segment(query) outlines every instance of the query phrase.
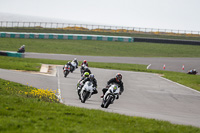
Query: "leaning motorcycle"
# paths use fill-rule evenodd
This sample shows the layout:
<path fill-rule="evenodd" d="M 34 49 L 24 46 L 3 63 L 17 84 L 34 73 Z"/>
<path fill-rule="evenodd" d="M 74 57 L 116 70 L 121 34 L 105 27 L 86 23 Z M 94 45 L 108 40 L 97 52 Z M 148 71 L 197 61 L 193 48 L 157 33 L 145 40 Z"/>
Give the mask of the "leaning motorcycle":
<path fill-rule="evenodd" d="M 72 74 L 75 69 L 76 69 L 77 65 L 74 61 L 71 62 L 72 66 L 70 70 L 71 72 Z"/>
<path fill-rule="evenodd" d="M 106 92 L 103 98 L 101 106 L 103 108 L 108 108 L 109 105 L 114 103 L 114 101 L 118 96 L 119 98 L 119 94 L 120 90 L 118 86 L 119 85 L 113 84 L 113 86 L 112 84 Z"/>
<path fill-rule="evenodd" d="M 65 65 L 63 69 L 64 77 L 66 78 L 70 71 L 70 66 L 69 65 Z"/>
<path fill-rule="evenodd" d="M 17 52 L 20 53 L 24 53 L 25 52 L 25 48 L 19 48 Z"/>
<path fill-rule="evenodd" d="M 85 69 L 86 68 L 88 67 L 84 64 L 83 64 L 80 69 L 81 75 L 82 77 Z"/>
<path fill-rule="evenodd" d="M 78 94 L 80 97 L 81 102 L 84 103 L 85 103 L 85 101 L 89 99 L 91 96 L 94 90 L 95 89 L 97 88 L 93 87 L 93 83 L 91 81 L 87 81 L 82 88 L 79 94 Z"/>

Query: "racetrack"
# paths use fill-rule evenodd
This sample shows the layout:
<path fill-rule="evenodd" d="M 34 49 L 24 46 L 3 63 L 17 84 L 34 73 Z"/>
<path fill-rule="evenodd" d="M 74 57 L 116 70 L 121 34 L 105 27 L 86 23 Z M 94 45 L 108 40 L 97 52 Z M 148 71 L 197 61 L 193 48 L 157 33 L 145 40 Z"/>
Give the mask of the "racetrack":
<path fill-rule="evenodd" d="M 122 63 L 137 64 L 141 64 L 150 65 L 149 69 L 162 70 L 165 63 L 165 70 L 167 71 L 171 71 L 182 72 L 186 73 L 188 70 L 195 69 L 199 72 L 200 72 L 200 58 L 182 58 L 158 57 L 120 57 L 94 56 L 84 56 L 76 55 L 60 54 L 56 54 L 38 53 L 34 53 L 29 52 L 25 53 L 25 58 L 40 58 L 47 59 L 66 60 L 72 60 L 75 58 L 76 58 L 80 61 L 86 60 L 90 62 L 97 62 L 116 63 Z M 184 64 L 184 71 L 182 68 Z"/>
<path fill-rule="evenodd" d="M 1 78 L 21 83 L 27 85 L 27 81 L 31 85 L 38 88 L 45 88 L 60 89 L 62 99 L 64 104 L 69 105 L 87 108 L 94 109 L 100 109 L 106 111 L 119 113 L 134 116 L 140 116 L 149 118 L 153 118 L 161 120 L 166 120 L 175 123 L 195 126 L 200 127 L 200 93 L 189 88 L 170 81 L 160 77 L 159 75 L 155 74 L 139 72 L 132 72 L 113 70 L 101 69 L 95 68 L 91 68 L 92 73 L 94 73 L 98 83 L 98 89 L 99 93 L 92 96 L 86 103 L 82 104 L 78 98 L 76 90 L 76 86 L 77 82 L 80 78 L 80 73 L 78 69 L 74 73 L 70 73 L 67 78 L 63 78 L 62 66 L 57 66 L 57 77 L 16 71 L 0 69 L 0 78 Z M 113 105 L 110 105 L 108 109 L 102 109 L 100 106 L 101 102 L 100 95 L 102 94 L 101 89 L 105 86 L 107 81 L 114 76 L 118 72 L 122 73 L 125 89 L 124 93 L 120 96 L 119 100 L 116 100 Z"/>

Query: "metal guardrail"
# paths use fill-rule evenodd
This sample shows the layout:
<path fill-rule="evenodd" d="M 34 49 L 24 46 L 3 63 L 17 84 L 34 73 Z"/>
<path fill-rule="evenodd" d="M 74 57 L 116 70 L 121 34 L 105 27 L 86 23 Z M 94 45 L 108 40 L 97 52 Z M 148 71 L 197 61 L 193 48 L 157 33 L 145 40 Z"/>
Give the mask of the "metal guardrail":
<path fill-rule="evenodd" d="M 195 36 L 200 36 L 200 31 L 194 31 L 182 30 L 164 29 L 146 28 L 134 27 L 130 27 L 114 26 L 98 25 L 80 24 L 63 23 L 45 22 L 28 22 L 10 21 L 0 21 L 0 27 L 3 28 L 35 28 L 33 29 L 47 28 L 61 30 L 68 30 L 87 31 L 103 32 L 120 33 L 141 33 L 154 34 L 173 35 L 178 35 Z"/>

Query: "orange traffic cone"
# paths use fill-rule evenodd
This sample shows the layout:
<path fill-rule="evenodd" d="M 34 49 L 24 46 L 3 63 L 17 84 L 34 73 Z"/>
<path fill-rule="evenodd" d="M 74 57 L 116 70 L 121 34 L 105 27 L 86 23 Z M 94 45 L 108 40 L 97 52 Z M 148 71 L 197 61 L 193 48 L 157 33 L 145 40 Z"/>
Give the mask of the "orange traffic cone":
<path fill-rule="evenodd" d="M 163 66 L 163 69 L 165 69 L 165 63 Z"/>
<path fill-rule="evenodd" d="M 184 64 L 182 67 L 182 70 L 184 70 Z"/>

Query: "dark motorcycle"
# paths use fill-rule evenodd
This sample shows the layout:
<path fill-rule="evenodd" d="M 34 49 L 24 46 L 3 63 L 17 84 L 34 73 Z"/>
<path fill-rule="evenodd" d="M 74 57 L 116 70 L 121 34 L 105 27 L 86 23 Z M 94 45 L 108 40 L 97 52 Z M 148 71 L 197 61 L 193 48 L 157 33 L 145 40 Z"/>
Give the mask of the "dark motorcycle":
<path fill-rule="evenodd" d="M 80 69 L 81 75 L 82 77 L 84 73 L 84 71 L 87 67 L 88 68 L 85 64 L 83 64 Z"/>
<path fill-rule="evenodd" d="M 25 53 L 25 48 L 19 48 L 17 52 L 20 53 Z"/>
<path fill-rule="evenodd" d="M 191 74 L 196 75 L 198 72 L 195 70 L 190 70 L 190 72 L 189 70 L 187 74 Z"/>
<path fill-rule="evenodd" d="M 64 77 L 66 78 L 67 76 L 70 72 L 70 66 L 69 65 L 65 65 L 63 68 Z"/>

